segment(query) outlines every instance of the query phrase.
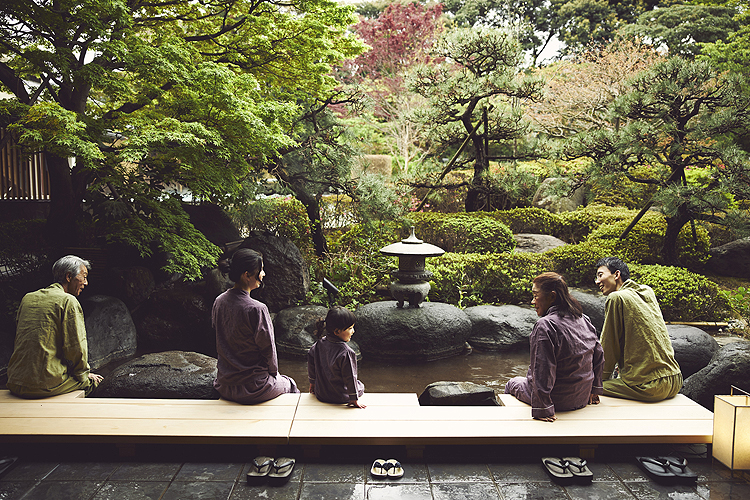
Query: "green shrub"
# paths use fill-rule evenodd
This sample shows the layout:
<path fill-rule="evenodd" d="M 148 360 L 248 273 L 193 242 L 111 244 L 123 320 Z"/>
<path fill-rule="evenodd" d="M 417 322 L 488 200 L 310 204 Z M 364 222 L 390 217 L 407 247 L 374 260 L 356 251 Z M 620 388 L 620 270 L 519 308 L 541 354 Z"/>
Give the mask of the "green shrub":
<path fill-rule="evenodd" d="M 599 204 L 592 204 L 570 212 L 565 212 L 558 214 L 560 221 L 558 232 L 555 236 L 567 242 L 572 243 L 580 242 L 584 240 L 597 228 L 603 225 L 609 225 L 624 220 L 632 220 L 638 212 L 621 207 L 612 207 Z"/>
<path fill-rule="evenodd" d="M 558 233 L 562 223 L 559 216 L 541 208 L 530 207 L 491 212 L 490 215 L 510 228 L 514 234 L 523 233 L 533 233 L 551 235 Z"/>
<path fill-rule="evenodd" d="M 426 268 L 434 274 L 431 284 L 430 301 L 445 302 L 464 307 L 485 303 L 528 303 L 531 299 L 531 281 L 541 273 L 550 269 L 550 264 L 544 254 L 517 253 L 485 254 L 466 253 L 468 254 L 447 253 L 441 256 L 427 259 Z"/>
<path fill-rule="evenodd" d="M 427 213 L 413 213 L 409 216 L 414 222 L 417 237 L 441 248 L 447 252 L 466 253 L 496 253 L 507 252 L 513 249 L 516 243 L 512 233 L 508 227 L 488 214 L 483 212 L 445 214 L 429 212 Z"/>
<path fill-rule="evenodd" d="M 564 276 L 569 286 L 592 286 L 596 270 L 595 265 L 599 259 L 609 256 L 619 256 L 613 244 L 607 240 L 598 240 L 594 241 L 586 241 L 576 245 L 568 245 L 555 248 L 543 254 L 551 261 L 551 270 Z"/>
<path fill-rule="evenodd" d="M 667 225 L 665 217 L 657 212 L 647 212 L 630 231 L 624 240 L 619 240 L 620 236 L 630 223 L 630 220 L 624 220 L 607 225 L 602 225 L 590 234 L 589 241 L 606 240 L 612 243 L 617 249 L 619 254 L 624 261 L 646 264 L 664 264 L 663 255 L 664 236 Z M 707 260 L 710 243 L 707 231 L 701 225 L 696 225 L 697 242 L 693 239 L 692 230 L 690 224 L 686 224 L 679 233 L 677 244 L 678 257 L 683 265 L 690 268 L 700 267 Z"/>
<path fill-rule="evenodd" d="M 249 231 L 254 230 L 268 231 L 278 236 L 289 238 L 303 253 L 308 254 L 312 246 L 311 231 L 307 214 L 304 205 L 294 197 L 282 197 L 261 199 L 247 205 L 241 212 L 234 214 L 235 223 L 240 227 Z"/>
<path fill-rule="evenodd" d="M 593 202 L 610 206 L 621 206 L 637 210 L 644 206 L 657 190 L 657 185 L 634 182 L 621 175 L 610 175 L 606 176 L 596 176 L 591 180 L 590 191 L 593 196 Z M 658 175 L 648 164 L 632 170 L 632 174 L 636 177 L 646 179 L 659 179 Z"/>
<path fill-rule="evenodd" d="M 726 319 L 730 308 L 725 295 L 719 293 L 719 288 L 715 283 L 700 275 L 678 267 L 655 265 L 640 265 L 634 264 L 629 266 L 631 273 L 631 278 L 638 283 L 650 286 L 653 290 L 659 302 L 665 321 L 718 321 Z"/>

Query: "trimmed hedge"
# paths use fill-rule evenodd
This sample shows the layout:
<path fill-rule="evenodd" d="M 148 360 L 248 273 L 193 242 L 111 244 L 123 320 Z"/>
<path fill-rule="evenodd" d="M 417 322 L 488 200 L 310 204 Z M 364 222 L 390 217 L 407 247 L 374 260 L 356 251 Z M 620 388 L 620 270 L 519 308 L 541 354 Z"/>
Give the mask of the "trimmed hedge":
<path fill-rule="evenodd" d="M 444 214 L 433 212 L 413 213 L 409 216 L 414 222 L 417 237 L 441 248 L 447 252 L 466 253 L 500 253 L 512 250 L 516 244 L 513 234 L 507 226 L 489 214 L 484 212 Z"/>
<path fill-rule="evenodd" d="M 535 207 L 526 207 L 500 211 L 490 212 L 489 215 L 506 225 L 514 234 L 523 233 L 532 233 L 554 235 L 560 232 L 562 225 L 562 221 L 561 217 L 544 209 Z"/>

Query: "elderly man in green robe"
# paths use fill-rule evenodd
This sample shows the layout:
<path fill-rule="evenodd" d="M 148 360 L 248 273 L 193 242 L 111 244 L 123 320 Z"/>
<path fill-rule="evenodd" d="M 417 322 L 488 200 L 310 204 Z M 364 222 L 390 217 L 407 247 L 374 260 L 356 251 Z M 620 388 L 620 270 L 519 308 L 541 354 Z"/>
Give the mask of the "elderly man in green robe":
<path fill-rule="evenodd" d="M 658 302 L 652 289 L 648 286 L 639 284 L 632 280 L 627 265 L 618 258 L 608 257 L 597 262 L 596 284 L 607 298 L 601 344 L 604 351 L 603 395 L 652 402 L 672 398 L 680 391 L 683 381 L 680 367 L 674 356 L 674 352 Z M 619 378 L 610 379 L 616 364 L 619 368 Z"/>
<path fill-rule="evenodd" d="M 58 395 L 82 389 L 89 395 L 104 378 L 89 371 L 86 331 L 82 308 L 77 298 L 86 284 L 90 262 L 75 256 L 69 255 L 58 260 L 53 266 L 53 276 L 56 282 L 46 288 L 26 294 L 22 300 L 17 315 L 17 324 L 14 348 L 7 370 L 7 387 L 15 395 L 26 398 L 41 398 Z"/>

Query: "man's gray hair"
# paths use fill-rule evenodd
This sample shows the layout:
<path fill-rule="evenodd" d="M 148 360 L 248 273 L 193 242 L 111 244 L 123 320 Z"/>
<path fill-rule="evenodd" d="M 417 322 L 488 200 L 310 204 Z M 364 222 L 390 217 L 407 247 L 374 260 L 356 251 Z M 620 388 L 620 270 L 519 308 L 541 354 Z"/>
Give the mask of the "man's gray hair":
<path fill-rule="evenodd" d="M 91 265 L 89 261 L 73 255 L 68 255 L 61 258 L 54 263 L 52 269 L 54 280 L 59 283 L 65 283 L 68 273 L 74 277 L 80 274 L 81 266 L 85 266 L 89 270 L 91 269 Z"/>

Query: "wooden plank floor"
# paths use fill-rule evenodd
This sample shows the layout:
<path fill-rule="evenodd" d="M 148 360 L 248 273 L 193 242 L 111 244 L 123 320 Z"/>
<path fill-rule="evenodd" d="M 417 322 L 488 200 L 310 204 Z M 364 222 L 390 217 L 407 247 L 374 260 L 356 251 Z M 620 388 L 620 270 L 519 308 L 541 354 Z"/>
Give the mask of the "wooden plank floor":
<path fill-rule="evenodd" d="M 76 393 L 38 400 L 25 400 L 0 390 L 0 442 L 70 442 L 240 444 L 293 444 L 318 446 L 327 444 L 424 446 L 434 444 L 574 444 L 583 445 L 637 443 L 712 443 L 713 413 L 682 395 L 660 403 L 646 403 L 614 398 L 602 397 L 601 404 L 570 412 L 559 412 L 554 423 L 532 420 L 530 407 L 508 395 L 499 396 L 505 406 L 481 407 L 419 407 L 416 394 L 366 393 L 362 401 L 368 408 L 361 409 L 322 403 L 309 394 L 283 395 L 263 404 L 248 406 L 222 400 L 137 399 L 83 398 Z"/>

